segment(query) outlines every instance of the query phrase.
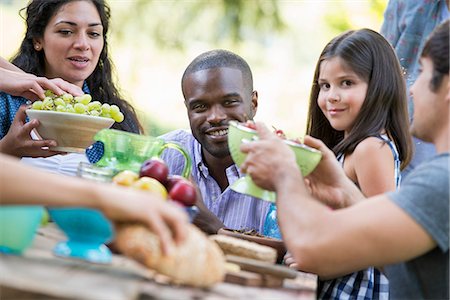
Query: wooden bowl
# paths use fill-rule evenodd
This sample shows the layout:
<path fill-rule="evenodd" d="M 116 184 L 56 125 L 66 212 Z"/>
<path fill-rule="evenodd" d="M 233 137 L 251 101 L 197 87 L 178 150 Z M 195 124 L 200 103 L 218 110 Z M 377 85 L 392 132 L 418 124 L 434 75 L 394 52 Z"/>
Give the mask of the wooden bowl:
<path fill-rule="evenodd" d="M 217 234 L 222 234 L 242 239 L 260 244 L 274 248 L 277 252 L 277 263 L 282 263 L 285 254 L 287 250 L 282 240 L 277 239 L 269 237 L 247 234 L 238 232 L 234 230 L 225 228 L 220 228 Z"/>

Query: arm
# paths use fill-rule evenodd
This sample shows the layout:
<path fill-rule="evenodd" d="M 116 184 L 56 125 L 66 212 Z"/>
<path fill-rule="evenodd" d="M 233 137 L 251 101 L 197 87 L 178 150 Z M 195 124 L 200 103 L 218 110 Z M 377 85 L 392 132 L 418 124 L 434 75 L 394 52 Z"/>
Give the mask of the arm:
<path fill-rule="evenodd" d="M 344 163 L 344 169 L 349 177 L 355 182 L 357 182 L 363 194 L 368 197 L 384 193 L 389 191 L 393 191 L 396 189 L 395 180 L 395 171 L 394 158 L 391 150 L 388 144 L 377 138 L 373 137 L 369 137 L 359 143 L 352 154 L 347 156 Z"/>
<path fill-rule="evenodd" d="M 42 99 L 45 97 L 44 92 L 45 88 L 51 90 L 58 95 L 61 95 L 67 92 L 75 96 L 83 95 L 82 89 L 70 83 L 58 78 L 54 79 L 48 79 L 43 77 L 39 77 L 25 72 L 18 68 L 1 57 L 0 58 L 0 78 L 3 78 L 0 82 L 0 90 L 12 95 L 24 97 L 31 100 L 35 100 L 38 98 Z"/>
<path fill-rule="evenodd" d="M 318 182 L 322 178 L 322 187 L 337 193 L 328 192 L 329 196 L 341 197 L 345 205 L 355 202 L 362 202 L 340 210 L 331 210 L 319 202 L 310 194 L 296 165 L 293 155 L 288 147 L 284 147 L 269 130 L 258 125 L 260 140 L 243 145 L 241 149 L 249 153 L 244 166 L 253 179 L 253 174 L 261 174 L 260 164 L 271 169 L 266 187 L 272 187 L 277 193 L 277 204 L 281 231 L 288 250 L 301 270 L 315 273 L 325 278 L 334 277 L 374 265 L 381 265 L 408 260 L 432 249 L 435 245 L 433 239 L 408 215 L 383 195 L 363 201 L 364 197 L 346 176 L 335 167 L 335 162 L 330 158 L 334 157 L 321 141 L 310 138 L 305 139 L 305 143 L 314 144 L 323 152 L 323 158 L 314 173 Z M 268 159 L 266 149 L 270 149 L 272 158 Z"/>
<path fill-rule="evenodd" d="M 204 232 L 208 234 L 216 234 L 220 229 L 225 227 L 223 223 L 206 207 L 202 199 L 201 193 L 197 185 L 193 182 L 197 189 L 197 198 L 196 205 L 198 209 L 199 207 L 199 212 L 195 218 L 194 217 L 193 224 L 195 225 Z"/>
<path fill-rule="evenodd" d="M 152 231 L 160 237 L 163 250 L 166 254 L 172 246 L 172 233 L 176 242 L 184 240 L 186 233 L 187 217 L 182 211 L 150 193 L 135 190 L 109 184 L 103 184 L 76 178 L 42 172 L 24 165 L 10 157 L 0 154 L 1 164 L 0 172 L 1 194 L 1 204 L 20 205 L 18 204 L 56 206 L 83 206 L 100 210 L 110 219 L 114 221 L 137 221 L 143 223 Z"/>

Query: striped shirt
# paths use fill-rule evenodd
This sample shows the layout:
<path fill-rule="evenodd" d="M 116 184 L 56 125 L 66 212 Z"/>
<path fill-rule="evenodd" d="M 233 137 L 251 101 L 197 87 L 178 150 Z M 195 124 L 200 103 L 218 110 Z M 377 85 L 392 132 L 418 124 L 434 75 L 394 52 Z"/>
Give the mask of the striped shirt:
<path fill-rule="evenodd" d="M 226 227 L 237 230 L 242 229 L 250 230 L 253 229 L 261 233 L 263 232 L 264 223 L 270 203 L 253 197 L 235 192 L 228 187 L 222 192 L 216 180 L 209 173 L 208 168 L 204 162 L 202 156 L 202 148 L 200 144 L 191 133 L 184 130 L 176 130 L 159 137 L 167 141 L 175 142 L 181 145 L 188 153 L 192 161 L 192 177 L 199 187 L 206 207 L 220 219 Z M 170 174 L 181 174 L 184 164 L 184 157 L 178 152 L 171 149 L 166 149 L 160 157 L 168 164 L 170 170 Z M 242 176 L 237 166 L 233 164 L 226 169 L 226 175 L 230 185 Z"/>

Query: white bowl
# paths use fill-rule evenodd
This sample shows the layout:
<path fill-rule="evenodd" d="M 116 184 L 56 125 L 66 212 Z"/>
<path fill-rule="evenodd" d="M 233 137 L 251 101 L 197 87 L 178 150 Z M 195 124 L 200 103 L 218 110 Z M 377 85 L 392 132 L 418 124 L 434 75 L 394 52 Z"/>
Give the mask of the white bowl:
<path fill-rule="evenodd" d="M 84 153 L 86 148 L 93 144 L 95 134 L 102 129 L 109 128 L 113 125 L 114 120 L 109 118 L 78 114 L 62 112 L 27 109 L 26 112 L 30 120 L 36 119 L 39 120 L 40 124 L 37 128 L 37 132 L 41 138 L 45 139 L 54 140 L 57 142 L 57 147 L 50 147 L 51 150 L 67 152 L 73 152 Z"/>

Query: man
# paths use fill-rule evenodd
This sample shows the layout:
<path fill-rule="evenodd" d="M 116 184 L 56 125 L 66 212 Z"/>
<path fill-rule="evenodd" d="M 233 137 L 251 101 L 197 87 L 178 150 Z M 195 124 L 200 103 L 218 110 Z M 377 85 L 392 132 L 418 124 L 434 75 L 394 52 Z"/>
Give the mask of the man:
<path fill-rule="evenodd" d="M 253 89 L 253 82 L 251 70 L 245 60 L 233 53 L 225 50 L 213 50 L 200 55 L 191 62 L 185 71 L 182 78 L 182 89 L 192 134 L 182 130 L 176 130 L 161 137 L 166 140 L 179 143 L 189 152 L 193 165 L 192 177 L 199 187 L 206 208 L 200 203 L 201 215 L 194 220 L 195 224 L 208 233 L 217 233 L 218 229 L 225 227 L 229 228 L 262 231 L 269 204 L 258 199 L 232 191 L 229 186 L 242 175 L 230 156 L 227 140 L 228 126 L 229 121 L 234 120 L 244 122 L 253 118 L 256 112 L 258 103 L 258 94 Z M 183 166 L 183 160 L 178 153 L 167 150 L 163 156 L 173 174 L 180 174 Z"/>
<path fill-rule="evenodd" d="M 316 273 L 323 278 L 332 278 L 371 266 L 383 266 L 390 283 L 390 297 L 405 299 L 449 299 L 449 183 L 450 93 L 449 70 L 449 20 L 436 29 L 424 47 L 420 61 L 422 70 L 410 91 L 416 108 L 411 132 L 417 137 L 435 145 L 437 153 L 433 158 L 414 169 L 403 182 L 399 190 L 365 199 L 359 190 L 344 173 L 330 150 L 320 141 L 309 137 L 305 137 L 305 143 L 321 150 L 324 156 L 318 167 L 308 178 L 309 188 L 307 188 L 295 163 L 295 158 L 289 148 L 263 126 L 258 124 L 260 140 L 242 145 L 240 149 L 249 154 L 241 169 L 251 175 L 257 185 L 276 191 L 279 221 L 284 240 L 299 269 Z M 342 209 L 331 210 L 317 201 L 319 199 L 331 206 Z"/>

